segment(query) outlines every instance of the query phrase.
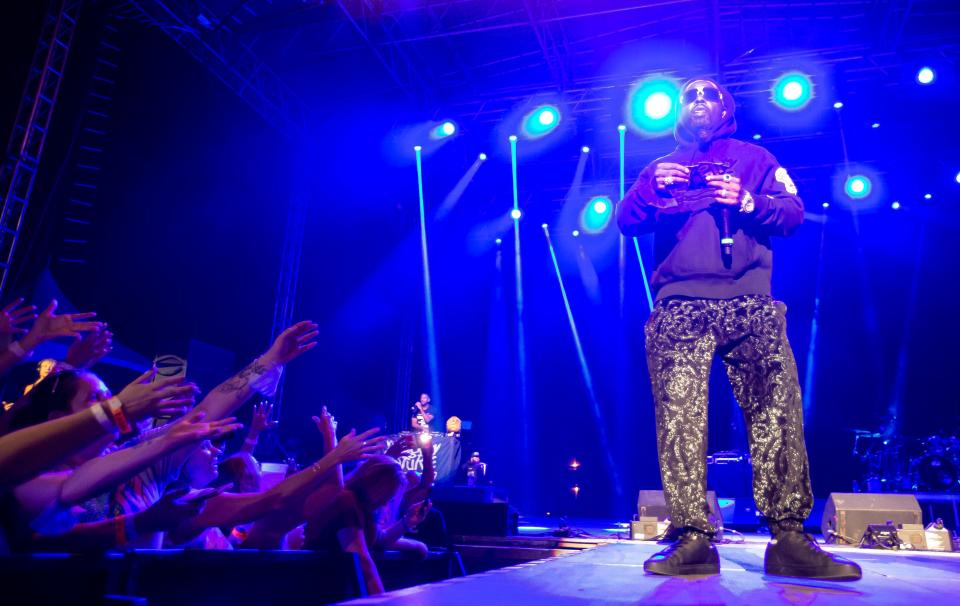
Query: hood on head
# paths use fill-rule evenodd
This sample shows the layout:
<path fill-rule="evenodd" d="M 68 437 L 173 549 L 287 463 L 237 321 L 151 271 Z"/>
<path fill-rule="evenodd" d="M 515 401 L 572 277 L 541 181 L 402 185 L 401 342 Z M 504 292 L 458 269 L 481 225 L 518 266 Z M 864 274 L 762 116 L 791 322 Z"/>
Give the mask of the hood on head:
<path fill-rule="evenodd" d="M 696 81 L 707 81 L 713 83 L 722 93 L 721 104 L 727 115 L 714 128 L 709 139 L 710 141 L 731 136 L 735 133 L 737 128 L 735 116 L 736 105 L 732 95 L 724 86 L 711 77 L 695 77 L 687 81 L 681 86 L 680 91 L 684 91 L 690 84 Z M 678 119 L 676 123 L 674 132 L 675 138 L 681 146 L 691 146 L 700 144 L 696 134 L 682 125 L 678 115 Z"/>

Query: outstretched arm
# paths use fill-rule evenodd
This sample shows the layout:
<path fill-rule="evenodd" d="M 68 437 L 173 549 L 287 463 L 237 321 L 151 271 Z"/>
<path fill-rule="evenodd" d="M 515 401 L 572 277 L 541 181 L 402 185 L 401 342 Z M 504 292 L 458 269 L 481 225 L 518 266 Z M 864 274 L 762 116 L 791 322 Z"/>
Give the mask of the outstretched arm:
<path fill-rule="evenodd" d="M 202 416 L 197 416 L 154 439 L 89 460 L 71 472 L 45 474 L 14 489 L 14 493 L 22 508 L 33 518 L 54 506 L 65 507 L 75 505 L 104 492 L 136 474 L 161 457 L 183 447 L 226 434 L 240 427 L 230 419 L 204 424 Z"/>
<path fill-rule="evenodd" d="M 4 351 L 0 352 L 0 376 L 4 375 L 27 355 L 44 342 L 60 337 L 80 338 L 83 333 L 102 328 L 102 323 L 93 321 L 86 321 L 96 316 L 93 312 L 72 314 L 56 315 L 57 301 L 53 300 L 42 313 L 37 316 L 32 327 L 20 341 L 10 344 Z M 15 311 L 21 311 L 20 315 L 12 316 L 15 320 L 14 325 L 25 321 L 32 316 L 32 308 L 27 311 L 10 309 L 9 305 L 4 311 L 8 319 Z"/>
<path fill-rule="evenodd" d="M 283 366 L 316 346 L 317 325 L 309 321 L 302 321 L 286 329 L 263 355 L 209 393 L 200 403 L 192 414 L 205 413 L 208 419 L 214 420 L 223 418 L 231 414 L 267 383 L 275 385 Z"/>

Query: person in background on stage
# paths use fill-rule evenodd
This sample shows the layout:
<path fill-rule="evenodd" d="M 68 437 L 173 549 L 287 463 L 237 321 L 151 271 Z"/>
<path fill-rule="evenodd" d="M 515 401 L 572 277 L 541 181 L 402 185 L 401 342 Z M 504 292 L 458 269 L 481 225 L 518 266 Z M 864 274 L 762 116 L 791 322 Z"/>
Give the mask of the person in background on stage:
<path fill-rule="evenodd" d="M 487 464 L 481 461 L 480 453 L 475 451 L 471 455 L 467 462 L 461 467 L 459 474 L 459 483 L 465 485 L 470 486 L 487 485 Z"/>
<path fill-rule="evenodd" d="M 410 425 L 415 430 L 421 432 L 430 432 L 430 424 L 435 416 L 430 411 L 431 401 L 430 397 L 427 393 L 422 393 L 418 401 L 415 402 L 411 408 L 412 413 Z"/>
<path fill-rule="evenodd" d="M 771 297 L 772 238 L 788 236 L 804 221 L 803 205 L 787 172 L 766 149 L 730 138 L 736 130 L 734 97 L 714 80 L 703 78 L 690 81 L 680 89 L 680 114 L 674 134 L 679 144 L 673 152 L 647 166 L 617 208 L 618 224 L 626 237 L 654 232 L 655 268 L 650 281 L 657 301 L 645 327 L 647 361 L 653 390 L 661 477 L 672 524 L 680 539 L 645 562 L 645 571 L 662 575 L 718 574 L 720 560 L 711 539 L 717 529 L 708 520 L 706 464 L 708 383 L 713 357 L 721 356 L 746 421 L 752 458 L 754 496 L 758 511 L 767 517 L 773 536 L 765 555 L 765 572 L 772 575 L 837 580 L 859 580 L 862 570 L 853 562 L 824 552 L 802 528 L 814 505 L 803 433 L 803 410 L 795 360 L 787 338 L 785 305 Z M 720 242 L 732 236 L 732 250 Z"/>

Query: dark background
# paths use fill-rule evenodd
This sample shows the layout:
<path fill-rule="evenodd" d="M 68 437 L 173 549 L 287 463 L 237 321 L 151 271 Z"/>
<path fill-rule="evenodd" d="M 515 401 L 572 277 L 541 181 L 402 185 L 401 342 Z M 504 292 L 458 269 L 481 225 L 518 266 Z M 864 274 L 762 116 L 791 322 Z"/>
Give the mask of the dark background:
<path fill-rule="evenodd" d="M 175 11 L 206 16 L 259 54 L 297 99 L 308 117 L 301 137 L 288 137 L 170 38 L 133 3 L 90 3 L 85 7 L 20 246 L 10 295 L 35 293 L 49 274 L 76 309 L 96 309 L 120 343 L 149 361 L 158 353 L 186 354 L 193 339 L 233 353 L 237 368 L 269 345 L 287 209 L 293 196 L 307 195 L 308 207 L 295 316 L 321 323 L 320 346 L 288 369 L 278 439 L 284 449 L 306 457 L 317 448 L 308 419 L 325 403 L 346 426 L 403 426 L 408 405 L 431 385 L 425 338 L 414 142 L 426 145 L 423 168 L 441 391 L 433 396 L 444 412 L 474 422 L 468 438 L 524 512 L 628 516 L 637 489 L 658 487 L 652 408 L 641 337 L 647 309 L 636 256 L 628 249 L 624 309 L 620 310 L 615 227 L 599 236 L 572 238 L 575 216 L 592 194 L 617 198 L 617 133 L 629 84 L 649 72 L 667 72 L 679 78 L 718 71 L 737 96 L 740 138 L 755 134 L 792 174 L 807 204 L 808 221 L 793 238 L 775 243 L 774 293 L 789 306 L 789 331 L 802 381 L 814 361 L 806 428 L 816 494 L 849 489 L 862 470 L 851 454 L 854 428 L 916 437 L 958 429 L 956 288 L 960 267 L 956 250 L 960 159 L 956 108 L 957 6 L 948 2 L 861 2 L 837 3 L 695 2 L 531 2 L 438 2 L 384 2 L 382 12 L 357 14 L 354 28 L 334 2 L 168 2 Z M 527 400 L 520 397 L 512 231 L 503 218 L 512 206 L 508 136 L 532 99 L 555 100 L 563 113 L 562 129 L 541 141 L 519 143 L 520 234 L 525 305 Z M 45 8 L 40 2 L 0 8 L 0 134 L 8 136 Z M 117 49 L 109 119 L 91 208 L 71 207 L 93 76 L 104 39 Z M 710 451 L 745 448 L 743 424 L 723 376 L 716 376 L 711 396 Z M 767 91 L 772 78 L 789 67 L 813 74 L 818 96 L 806 111 L 788 115 L 771 108 Z M 597 409 L 590 403 L 541 223 L 548 222 L 595 388 Z M 627 133 L 627 179 L 674 145 L 670 137 L 653 138 Z M 875 194 L 853 205 L 836 189 L 835 176 L 844 173 L 844 145 L 850 162 L 875 178 Z M 445 196 L 482 151 L 490 154 L 452 213 L 433 219 Z M 441 145 L 416 136 L 416 126 L 448 117 L 459 123 L 458 135 Z M 582 144 L 591 146 L 581 189 L 567 196 Z M 935 64 L 939 78 L 931 88 L 914 84 L 916 68 Z M 101 370 L 116 389 L 134 372 L 106 365 Z M 815 354 L 810 357 L 814 301 L 820 299 Z M 584 267 L 597 272 L 598 291 L 585 287 Z M 26 367 L 14 375 L 12 391 L 31 379 Z M 640 242 L 650 272 L 651 241 Z M 582 487 L 576 504 L 568 494 L 574 481 Z M 574 457 L 584 465 L 575 475 L 566 466 Z M 838 98 L 846 104 L 841 114 L 829 107 Z"/>

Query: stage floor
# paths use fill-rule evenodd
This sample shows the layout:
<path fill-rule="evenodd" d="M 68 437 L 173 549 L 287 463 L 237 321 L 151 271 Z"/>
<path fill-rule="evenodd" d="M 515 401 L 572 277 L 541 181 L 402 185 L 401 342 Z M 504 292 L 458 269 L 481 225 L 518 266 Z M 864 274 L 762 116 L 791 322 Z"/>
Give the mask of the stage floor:
<path fill-rule="evenodd" d="M 741 544 L 719 545 L 722 575 L 706 577 L 671 578 L 646 575 L 642 569 L 642 562 L 661 547 L 655 543 L 624 541 L 612 542 L 572 554 L 351 601 L 346 603 L 404 606 L 510 606 L 612 605 L 635 604 L 653 605 L 702 604 L 725 605 L 732 604 L 855 605 L 957 604 L 960 599 L 960 553 L 900 552 L 827 547 L 856 561 L 864 568 L 864 578 L 856 582 L 833 583 L 764 576 L 763 559 L 767 538 L 752 534 Z"/>

